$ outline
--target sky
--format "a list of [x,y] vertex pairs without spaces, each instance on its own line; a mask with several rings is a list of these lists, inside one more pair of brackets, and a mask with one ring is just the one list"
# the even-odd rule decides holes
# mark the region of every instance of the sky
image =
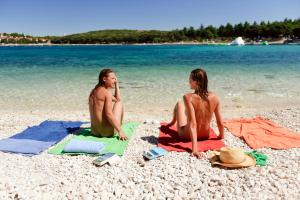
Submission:
[[147,30],[151,29],[162,30],[168,30],[179,29],[192,26],[198,28],[201,24],[217,26],[228,23],[235,24],[241,22],[280,21],[286,18],[292,19],[296,19],[300,18],[300,0],[0,0],[0,32],[10,33],[15,32],[37,36],[54,35],[66,35],[74,33],[88,32],[93,30],[114,29],[130,29]]

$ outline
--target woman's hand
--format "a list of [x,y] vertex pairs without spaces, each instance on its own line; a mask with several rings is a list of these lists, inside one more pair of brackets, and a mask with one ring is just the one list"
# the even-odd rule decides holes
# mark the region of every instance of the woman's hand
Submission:
[[203,156],[205,156],[203,152],[192,152],[192,156],[197,157],[195,158],[201,159],[205,157]]
[[123,133],[122,129],[119,133],[119,139],[124,141],[128,139],[125,133]]

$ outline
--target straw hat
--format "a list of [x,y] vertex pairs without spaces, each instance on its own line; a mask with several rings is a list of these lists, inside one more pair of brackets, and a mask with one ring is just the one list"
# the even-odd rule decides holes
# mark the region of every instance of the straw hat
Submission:
[[212,165],[220,165],[225,167],[234,168],[247,167],[251,166],[255,166],[256,162],[255,158],[254,158],[249,155],[244,153],[242,149],[238,148],[223,147],[218,151],[213,151],[213,152],[210,158],[210,163],[211,161]]

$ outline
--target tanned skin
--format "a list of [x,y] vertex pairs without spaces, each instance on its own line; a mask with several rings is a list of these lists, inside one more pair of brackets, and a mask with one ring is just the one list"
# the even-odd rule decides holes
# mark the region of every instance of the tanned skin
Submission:
[[[109,76],[102,78],[105,83],[104,85],[97,88],[93,90],[89,100],[89,107],[91,122],[91,129],[92,133],[96,136],[105,137],[112,137],[116,131],[118,135],[120,140],[127,140],[127,137],[121,128],[124,111],[121,99],[120,91],[118,82],[115,73],[112,72],[107,75]],[[111,88],[115,88],[115,96],[112,95],[109,90]]]
[[[203,100],[200,96],[194,93],[188,93],[183,96],[183,101],[179,101],[174,108],[174,112],[173,119],[167,126],[173,126],[177,121],[178,135],[183,139],[192,141],[192,156],[196,156],[198,158],[203,158],[204,156],[203,152],[198,151],[197,142],[199,140],[205,140],[209,138],[210,129],[210,125],[213,115],[215,115],[216,120],[219,132],[219,135],[217,139],[224,139],[224,127],[222,121],[221,111],[221,107],[219,99],[217,95],[211,92],[208,93],[207,101]],[[189,82],[191,89],[196,89],[197,85],[196,81],[193,81],[190,76]]]

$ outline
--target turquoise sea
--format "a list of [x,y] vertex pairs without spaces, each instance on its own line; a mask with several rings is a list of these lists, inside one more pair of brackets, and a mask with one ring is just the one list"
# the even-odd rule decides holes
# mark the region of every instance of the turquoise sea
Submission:
[[169,112],[177,100],[182,98],[183,93],[190,91],[188,84],[188,77],[191,70],[197,67],[203,67],[207,71],[209,79],[209,89],[219,94],[225,109],[237,108],[284,107],[292,105],[300,106],[300,45],[238,46],[169,45],[168,45],[110,45],[106,46],[0,46],[0,107],[4,110],[64,110],[68,111],[77,110],[87,110],[87,99],[90,91],[97,82],[99,71],[103,68],[108,67],[115,70],[119,79],[123,98],[128,113],[145,114]]

